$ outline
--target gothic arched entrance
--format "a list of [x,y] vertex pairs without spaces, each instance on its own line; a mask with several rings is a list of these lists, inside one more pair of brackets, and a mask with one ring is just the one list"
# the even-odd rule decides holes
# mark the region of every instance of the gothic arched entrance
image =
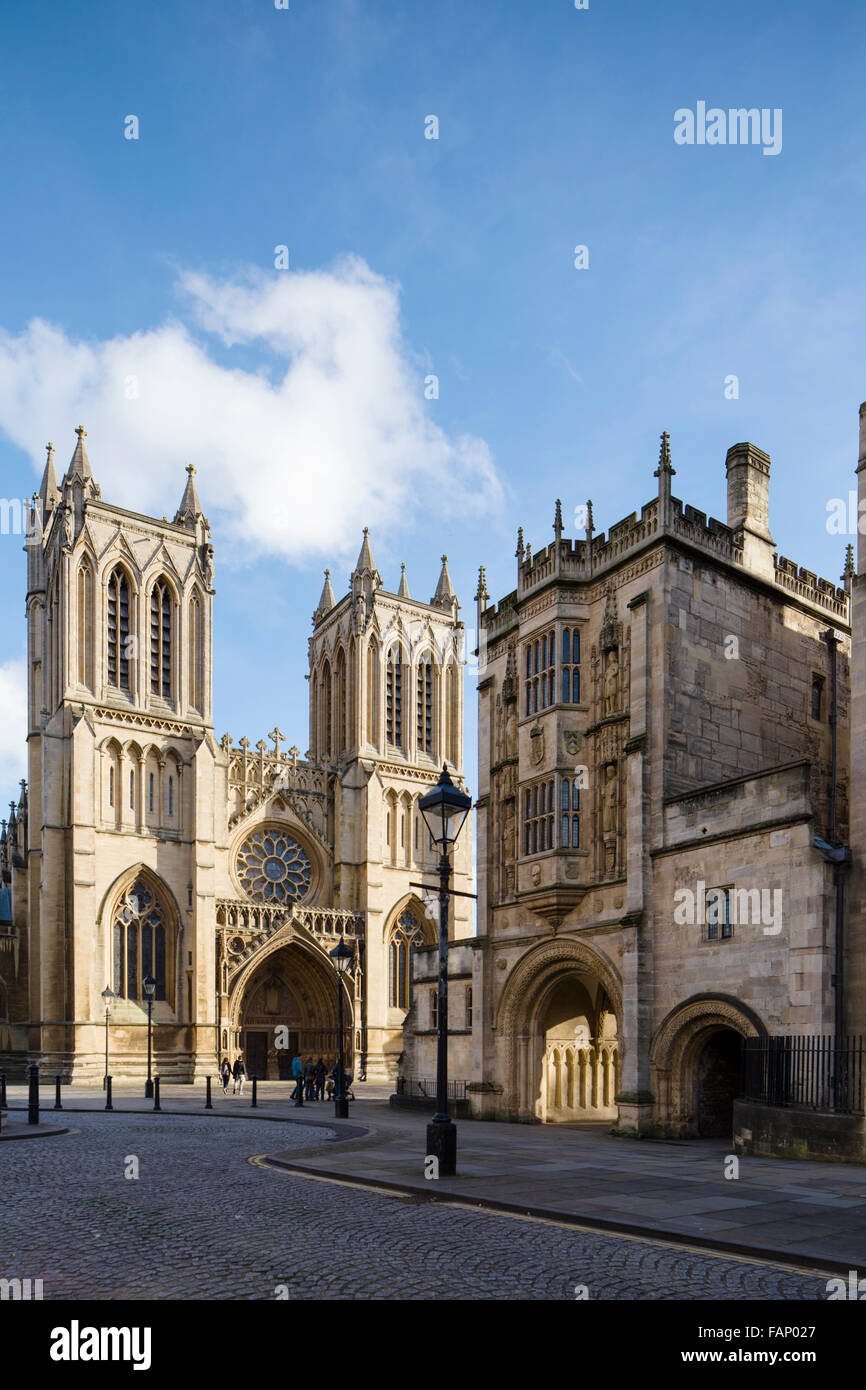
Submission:
[[623,1015],[618,977],[608,961],[584,943],[562,938],[533,949],[517,963],[508,981],[498,1013],[497,1030],[504,1052],[506,1089],[505,1106],[517,1119],[559,1123],[617,1118],[615,1099],[620,1071],[619,1019]]
[[343,987],[344,1047],[347,1069],[352,1072],[353,1014],[351,996],[342,985],[329,961],[293,941],[266,955],[238,981],[230,1007],[233,1051],[243,1051],[248,1075],[266,1079],[290,1079],[291,1059],[298,1051],[303,1059],[322,1057],[330,1070],[338,1052],[338,988]]
[[733,1101],[740,1092],[742,1041],[744,1037],[766,1036],[766,1028],[757,1014],[748,1006],[730,996],[708,994],[685,1001],[670,1012],[657,1031],[651,1050],[651,1068],[658,1120],[675,1132],[696,1137],[730,1137],[732,1132]]

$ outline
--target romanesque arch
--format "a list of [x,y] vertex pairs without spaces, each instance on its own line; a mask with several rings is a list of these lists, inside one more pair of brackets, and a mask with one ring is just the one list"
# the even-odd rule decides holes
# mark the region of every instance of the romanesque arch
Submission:
[[724,1035],[735,1035],[741,1038],[767,1036],[767,1029],[755,1011],[735,998],[727,995],[707,993],[691,997],[671,1010],[657,1029],[650,1050],[651,1085],[656,1099],[656,1116],[660,1122],[679,1132],[693,1134],[700,1133],[700,1083],[701,1061],[713,1040],[722,1041]]
[[[585,942],[566,937],[542,943],[525,954],[510,973],[497,1011],[495,1030],[502,1057],[505,1083],[504,1108],[522,1120],[553,1120],[595,1116],[602,1119],[615,1115],[614,1097],[620,1068],[620,1022],[622,1018],[622,990],[618,973],[607,958]],[[577,1019],[566,1038],[559,1024],[568,1021],[569,991]]]

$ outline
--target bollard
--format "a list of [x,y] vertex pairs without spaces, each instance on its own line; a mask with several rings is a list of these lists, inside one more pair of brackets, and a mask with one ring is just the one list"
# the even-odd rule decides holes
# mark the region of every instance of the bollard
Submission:
[[112,1094],[112,1076],[106,1074],[105,1081],[106,1099],[105,1110],[109,1111],[113,1111]]
[[205,1109],[213,1109],[211,1094],[211,1078],[209,1075],[206,1079],[206,1094]]
[[38,1066],[30,1063],[29,1070],[28,1124],[39,1125],[39,1079]]
[[6,1073],[2,1072],[0,1075],[0,1109],[8,1109],[6,1091]]
[[251,1104],[252,1108],[257,1108],[257,1079],[254,1075],[252,1079],[252,1099]]
[[154,1111],[161,1111],[160,1098],[160,1079],[158,1075],[153,1078],[154,1084],[154,1103],[153,1107]]
[[61,1093],[61,1079],[60,1075],[55,1075],[55,1101],[54,1110],[62,1110]]

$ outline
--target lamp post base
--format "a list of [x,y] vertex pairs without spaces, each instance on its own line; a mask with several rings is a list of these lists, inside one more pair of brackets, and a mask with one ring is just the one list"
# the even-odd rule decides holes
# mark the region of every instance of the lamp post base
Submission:
[[148,1079],[145,1086],[145,1099],[153,1099],[154,1092],[153,1081]]
[[457,1136],[456,1127],[449,1116],[437,1117],[427,1127],[427,1144],[426,1157],[436,1157],[438,1177],[448,1177],[456,1175]]
[[335,1099],[335,1118],[349,1118],[349,1103],[347,1098],[343,1097],[339,1097]]

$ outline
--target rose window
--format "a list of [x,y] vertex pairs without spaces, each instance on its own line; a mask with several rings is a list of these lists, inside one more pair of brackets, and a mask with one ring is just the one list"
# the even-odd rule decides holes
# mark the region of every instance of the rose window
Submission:
[[254,832],[243,843],[237,855],[237,875],[242,888],[250,898],[261,902],[279,904],[297,902],[307,893],[311,882],[311,866],[308,856],[299,844],[289,836],[277,830],[267,829]]

